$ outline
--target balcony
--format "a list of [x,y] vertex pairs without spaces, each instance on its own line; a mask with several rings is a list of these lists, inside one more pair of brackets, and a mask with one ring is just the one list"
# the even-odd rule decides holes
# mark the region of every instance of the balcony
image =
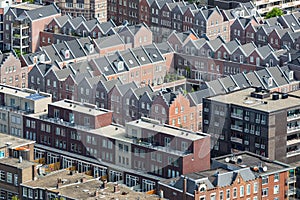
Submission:
[[286,180],[287,185],[288,184],[295,183],[296,181],[296,177],[294,176],[290,177]]
[[243,115],[241,114],[235,113],[231,113],[231,117],[239,119],[243,120],[241,119],[243,119]]
[[294,133],[300,131],[300,126],[295,126],[291,127],[287,127],[287,133],[289,134],[290,133]]
[[296,149],[298,150],[295,150],[287,152],[287,157],[289,157],[296,156],[300,154],[300,149]]
[[288,189],[287,193],[286,191],[287,195],[287,196],[291,196],[296,194],[296,189],[294,188],[290,188],[292,189]]
[[234,130],[241,132],[243,131],[243,128],[239,126],[235,125],[231,125],[231,129]]
[[255,147],[258,148],[260,148],[260,144],[259,143],[255,143]]
[[12,112],[18,114],[29,114],[34,113],[34,111],[30,109],[26,110],[19,109],[21,108],[18,106],[5,106],[1,105],[0,108],[0,110]]
[[295,138],[297,139],[287,140],[287,144],[288,146],[298,144],[296,143],[300,143],[300,138]]
[[231,137],[231,142],[240,143],[238,144],[243,144],[243,139],[235,137]]
[[91,130],[91,128],[87,126],[78,125],[74,123],[72,123],[65,121],[62,120],[57,118],[50,118],[46,115],[42,115],[38,117],[40,118],[40,119],[45,121],[58,124],[69,127],[74,129],[78,129],[82,130],[87,131]]
[[300,114],[293,114],[295,115],[291,115],[287,117],[287,121],[292,121],[298,119],[300,119]]

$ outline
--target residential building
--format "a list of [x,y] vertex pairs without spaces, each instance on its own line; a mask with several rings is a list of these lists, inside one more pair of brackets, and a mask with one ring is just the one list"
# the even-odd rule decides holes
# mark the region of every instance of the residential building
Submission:
[[[294,162],[298,159],[297,117],[297,109],[299,106],[298,102],[299,96],[297,91],[289,93],[281,93],[275,92],[271,93],[259,87],[255,88],[251,88],[238,90],[230,93],[204,99],[203,104],[203,131],[212,135],[212,155],[223,155],[233,152],[246,150],[269,158],[289,163]],[[274,80],[270,78],[265,77],[269,84],[274,84]]]
[[25,53],[34,52],[38,50],[39,44],[39,33],[44,30],[45,26],[55,17],[61,16],[60,11],[56,5],[54,4],[46,6],[40,6],[33,4],[22,3],[24,4],[20,4],[12,6],[9,9],[5,14],[4,25],[5,26],[4,35],[5,35],[4,40],[5,50],[10,50],[14,49],[21,55]]
[[[256,8],[258,13],[262,15],[265,15],[274,8],[279,8],[283,10],[288,13],[292,12],[295,9],[299,7],[300,1],[296,0],[290,2],[288,1],[278,1],[272,2],[266,1],[256,0],[252,2],[255,7]],[[251,2],[246,0],[230,1],[226,1],[226,2],[219,0],[208,0],[208,4],[212,6],[217,6],[221,8],[222,9],[230,9],[234,8],[240,4],[238,3],[249,3]]]
[[68,14],[72,16],[72,17],[83,16],[86,20],[96,19],[102,22],[106,22],[109,18],[107,15],[107,2],[102,0],[91,0],[85,1],[81,0],[77,1],[73,0],[42,0],[42,2],[47,4],[52,3],[56,3],[59,8],[61,11],[62,15],[66,15]]
[[[45,164],[52,164],[56,163],[54,169],[74,167],[81,172],[92,170],[94,165],[101,166],[105,169],[101,174],[108,175],[108,181],[120,181],[130,186],[141,187],[142,191],[146,191],[154,189],[159,177],[173,177],[188,173],[197,170],[209,168],[210,153],[209,148],[210,139],[206,134],[198,133],[175,127],[160,124],[158,121],[145,118],[126,123],[125,128],[111,124],[112,120],[112,112],[103,109],[95,108],[95,106],[85,103],[81,104],[70,100],[64,100],[49,104],[48,113],[27,115],[24,119],[26,123],[24,132],[35,132],[37,135],[36,139],[37,143],[36,155],[35,159]],[[128,172],[130,176],[139,181],[132,185],[125,177]],[[152,185],[149,189],[141,183],[148,178]],[[197,155],[201,152],[201,157]],[[32,126],[35,122],[36,126]]]
[[21,66],[21,62],[17,56],[14,52],[9,52],[7,53],[1,53],[0,56],[0,62],[1,66],[0,73],[0,82],[3,84],[17,87],[21,87],[24,88],[28,86],[28,72],[29,68],[25,66]]
[[116,199],[125,197],[127,198],[134,199],[138,198],[141,200],[157,200],[160,198],[156,195],[137,192],[132,190],[128,187],[120,184],[114,183],[108,183],[104,181],[104,179],[95,178],[91,176],[84,173],[75,173],[72,171],[64,170],[48,174],[46,176],[40,177],[36,180],[27,182],[22,184],[22,190],[23,192],[21,196],[23,200],[40,199],[56,199],[54,198],[72,200],[83,199],[96,200],[100,198],[116,198]]
[[[1,117],[0,124],[0,132],[19,137],[23,137],[23,115],[34,113],[44,112],[47,108],[47,104],[51,102],[51,95],[36,91],[27,89],[22,89],[14,87],[4,85],[0,85],[0,113]],[[31,132],[26,132],[26,139],[36,140],[36,134]]]
[[185,175],[175,178],[159,182],[159,188],[163,191],[164,195],[167,199],[187,199],[185,200],[221,199],[290,199],[295,197],[295,168],[280,162],[267,159],[249,152],[242,152],[235,155],[227,155],[213,159],[212,160],[212,170],[202,171]]
[[32,180],[35,176],[35,164],[32,162],[34,158],[34,147],[35,141],[28,140],[6,135],[1,133],[0,136],[0,199],[12,199],[13,196],[16,196],[20,198],[20,194],[22,194],[21,188],[20,184],[27,181]]

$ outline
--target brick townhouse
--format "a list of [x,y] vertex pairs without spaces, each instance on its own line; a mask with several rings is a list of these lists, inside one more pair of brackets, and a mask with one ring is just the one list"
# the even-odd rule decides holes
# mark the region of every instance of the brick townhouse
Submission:
[[[141,187],[142,191],[147,191],[156,188],[157,177],[173,177],[202,169],[208,169],[210,156],[208,145],[210,138],[200,132],[196,134],[187,130],[160,124],[158,121],[145,118],[126,123],[125,128],[120,127],[115,125],[111,125],[112,113],[113,112],[96,108],[92,105],[86,103],[82,104],[69,100],[64,100],[55,103],[49,104],[48,113],[34,114],[24,117],[25,123],[24,125],[25,133],[30,132],[37,134],[36,140],[38,144],[35,155],[35,159],[45,158],[44,164],[61,163],[57,164],[62,168],[68,168],[74,166],[77,170],[81,172],[93,170],[93,163],[102,166],[101,169],[106,169],[101,172],[101,176],[108,176],[108,181],[120,181],[131,187]],[[145,188],[147,176],[152,184],[151,188]],[[137,173],[132,174],[134,169]],[[198,152],[202,152],[200,157]],[[28,136],[24,134],[25,139]]]
[[1,54],[0,55],[0,62],[1,66],[0,73],[0,82],[3,84],[17,87],[21,87],[24,88],[28,86],[28,79],[27,81],[28,73],[28,67],[24,66],[25,67],[21,66],[21,62],[17,56],[14,52],[10,52]]
[[238,154],[231,154],[212,159],[212,169],[189,174],[179,177],[159,182],[159,188],[163,193],[165,198],[172,199],[200,200],[211,199],[255,199],[288,199],[295,198],[295,168],[275,160],[270,160],[249,152],[242,152]]
[[[185,36],[185,42],[180,44],[180,40],[176,39],[175,35],[171,35],[168,40],[172,47],[177,50],[174,57],[174,62],[176,65],[175,69],[179,75],[183,75],[192,80],[199,81],[197,82],[213,80],[226,75],[230,75],[242,72],[247,72],[261,69],[264,66],[270,67],[278,65],[282,66],[288,59],[285,51],[275,50],[269,44],[259,47],[252,43],[241,44],[237,39],[226,43],[223,39],[219,37],[214,40],[207,40],[204,38],[196,39],[191,39]],[[182,33],[176,34],[181,36],[185,35]]]

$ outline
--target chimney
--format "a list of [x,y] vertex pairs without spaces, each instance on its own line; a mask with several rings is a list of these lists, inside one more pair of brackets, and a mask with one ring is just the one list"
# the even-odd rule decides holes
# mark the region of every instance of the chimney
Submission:
[[85,183],[86,181],[86,177],[82,177],[81,179],[81,183]]
[[95,197],[98,197],[99,195],[99,191],[97,189],[94,194],[95,194]]
[[183,182],[183,200],[186,200],[187,184],[187,179],[188,178],[184,177]]
[[114,186],[114,193],[116,193],[120,192],[119,186],[120,185],[116,184]]
[[107,186],[107,180],[104,180],[102,186],[102,187],[104,190]]
[[19,156],[19,163],[22,163],[23,159],[22,156]]

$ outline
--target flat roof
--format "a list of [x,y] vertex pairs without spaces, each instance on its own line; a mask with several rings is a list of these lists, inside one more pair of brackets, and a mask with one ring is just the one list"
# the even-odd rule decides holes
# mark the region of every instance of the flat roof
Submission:
[[[248,89],[244,89],[237,91],[235,91],[231,93],[219,95],[218,96],[210,97],[208,99],[219,102],[224,103],[236,105],[266,112],[272,112],[284,109],[288,109],[293,107],[300,106],[300,98],[289,96],[285,99],[282,99],[280,94],[279,96],[280,96],[278,100],[272,100],[272,94],[268,97],[262,99],[256,98],[250,96],[251,92],[255,92],[255,88],[246,88]],[[298,94],[299,94],[300,97],[300,91]],[[293,93],[288,93],[291,94]]]
[[84,113],[88,115],[96,116],[101,115],[106,113],[111,112],[111,111],[103,109],[96,108],[96,106],[91,104],[84,103],[84,104],[70,100],[63,100],[48,104],[51,105],[69,110],[73,110],[77,112]]
[[158,132],[163,133],[177,137],[184,138],[189,140],[193,140],[193,141],[205,138],[206,135],[198,135],[203,133],[195,134],[198,132],[193,132],[189,130],[187,130],[172,126],[159,124],[156,120],[148,119],[143,118],[138,120],[132,121],[126,124],[141,128],[146,129],[155,130]]
[[22,4],[11,5],[12,8],[16,8],[26,10],[32,10],[43,7],[42,5],[34,4],[24,3],[20,3]]
[[26,145],[30,144],[34,144],[36,142],[34,141],[25,139],[1,133],[0,134],[0,148],[7,147],[7,146],[12,149]]
[[3,158],[1,159],[0,160],[0,165],[4,165],[16,168],[23,169],[31,167],[34,165],[36,164],[33,162],[28,161],[23,159],[21,163],[20,164],[19,159],[15,158]]
[[[120,192],[116,193],[114,193],[114,188],[115,184],[111,182],[107,183],[107,187],[104,189],[100,189],[102,184],[102,182],[98,180],[94,179],[86,182],[72,185],[53,190],[55,192],[59,192],[59,194],[68,197],[79,199],[89,200],[104,199],[128,199],[153,200],[157,200],[159,199],[157,195],[147,195],[146,193],[136,192],[132,190],[128,187],[122,184],[118,184]],[[95,195],[96,191],[98,191],[98,196]]]
[[230,168],[232,169],[239,168],[237,169],[248,167],[253,167],[257,166],[266,167],[267,170],[265,171],[258,172],[258,173],[263,175],[268,173],[273,172],[284,170],[289,170],[287,169],[294,168],[289,165],[275,160],[271,160],[267,158],[261,156],[250,152],[241,152],[233,155],[236,159],[239,155],[242,160],[242,161],[238,163],[236,161],[235,163],[231,162],[226,162],[226,158],[227,158],[231,159],[233,156],[232,154],[221,156],[222,157],[213,158],[211,159],[226,165]]
[[[93,179],[93,177],[89,176],[84,173],[73,173],[73,175],[71,175],[69,170],[58,170],[60,171],[55,171],[46,175],[47,176],[41,176],[36,180],[24,183],[23,184],[23,185],[28,186],[34,188],[36,187],[48,189],[56,189],[58,179],[61,179],[66,185],[69,184],[80,182],[81,178],[85,178],[87,180]],[[64,184],[61,185],[64,186]]]
[[125,128],[119,126],[113,125],[110,125],[96,129],[93,129],[89,131],[91,133],[103,136],[104,137],[110,138],[114,138],[124,142],[132,143],[133,141],[133,139],[126,137],[126,132]]
[[30,100],[35,101],[45,98],[51,98],[51,95],[46,93],[43,93],[39,92],[39,93],[35,90],[27,89],[23,89],[15,87],[3,85],[4,84],[0,84],[0,92],[2,92],[2,93],[18,97]]

